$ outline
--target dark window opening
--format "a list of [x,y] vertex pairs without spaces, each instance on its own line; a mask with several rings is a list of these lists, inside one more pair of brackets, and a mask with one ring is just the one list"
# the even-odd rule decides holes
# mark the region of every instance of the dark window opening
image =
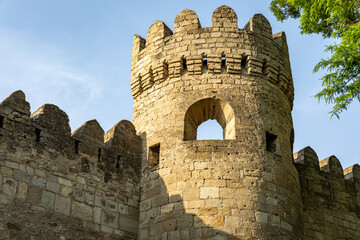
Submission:
[[246,69],[247,57],[245,56],[243,56],[241,60],[241,69],[244,70]]
[[4,121],[4,117],[2,116],[0,116],[0,128],[3,128]]
[[148,164],[150,168],[158,165],[159,164],[160,152],[160,144],[157,144],[149,148],[148,159]]
[[279,66],[278,70],[277,79],[277,83],[280,83],[281,69]]
[[40,142],[40,138],[41,130],[37,128],[35,128],[35,136],[36,136],[35,140],[36,142]]
[[265,77],[265,73],[266,63],[267,65],[266,59],[264,59],[262,67],[262,73]]
[[138,81],[139,85],[138,85],[139,87],[139,91],[140,93],[143,92],[142,81],[142,77],[140,76],[138,76]]
[[202,72],[204,73],[208,71],[208,62],[206,57],[204,57],[202,61]]
[[101,162],[102,161],[101,156],[102,158],[102,150],[100,147],[98,150],[98,162]]
[[79,154],[79,146],[80,142],[81,141],[75,140],[75,154]]
[[107,183],[111,180],[112,176],[110,172],[105,172],[104,177],[104,182]]
[[167,62],[164,62],[164,71],[163,69],[164,72],[163,74],[164,76],[163,75],[164,79],[167,79],[169,75],[169,66]]
[[226,71],[226,58],[227,57],[223,56],[221,58],[221,67],[222,71]]
[[268,132],[266,132],[266,149],[267,151],[272,153],[276,152],[277,147],[276,144],[277,136]]
[[182,58],[182,72],[184,75],[187,71],[187,63],[185,58]]
[[336,198],[336,192],[334,188],[331,188],[331,198],[334,199]]
[[117,155],[117,158],[115,167],[116,169],[120,169],[120,165],[122,164],[120,164],[121,156],[119,155]]
[[149,81],[150,85],[153,85],[154,84],[153,73],[152,67],[150,67],[149,70]]

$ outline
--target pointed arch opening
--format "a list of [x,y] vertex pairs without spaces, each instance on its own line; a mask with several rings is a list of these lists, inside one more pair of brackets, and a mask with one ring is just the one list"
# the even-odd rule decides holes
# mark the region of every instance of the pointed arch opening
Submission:
[[207,98],[198,101],[194,103],[190,106],[186,112],[184,122],[184,140],[197,140],[197,131],[199,126],[204,122],[210,119],[215,120],[219,123],[223,130],[223,140],[236,139],[235,128],[235,117],[234,112],[231,106],[226,102],[220,99],[212,98]]

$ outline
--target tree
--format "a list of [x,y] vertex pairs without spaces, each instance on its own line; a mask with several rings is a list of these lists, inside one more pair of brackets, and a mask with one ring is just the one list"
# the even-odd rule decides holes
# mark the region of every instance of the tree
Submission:
[[335,43],[326,47],[325,51],[330,52],[331,56],[327,59],[322,59],[314,68],[313,73],[323,69],[328,72],[321,78],[323,89],[314,96],[319,100],[323,100],[328,104],[334,104],[330,113],[332,118],[335,115],[338,119],[340,113],[348,108],[351,102],[356,99],[360,102],[360,0],[271,0],[270,9],[278,20],[283,21],[289,18],[299,19],[299,26],[302,34],[309,34],[314,33],[321,34],[325,38],[332,38],[336,39]]

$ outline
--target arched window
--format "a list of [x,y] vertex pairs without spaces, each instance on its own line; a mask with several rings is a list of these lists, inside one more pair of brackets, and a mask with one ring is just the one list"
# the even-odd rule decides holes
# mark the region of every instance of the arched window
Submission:
[[200,124],[210,119],[215,119],[219,123],[223,130],[223,139],[236,139],[235,128],[235,121],[234,112],[231,106],[226,102],[219,99],[213,98],[207,98],[198,101],[191,105],[186,112],[184,121],[184,140],[197,140],[197,130]]

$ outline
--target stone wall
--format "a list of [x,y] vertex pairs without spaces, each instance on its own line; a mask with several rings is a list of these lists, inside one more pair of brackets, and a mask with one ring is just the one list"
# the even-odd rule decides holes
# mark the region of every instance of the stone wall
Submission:
[[105,134],[95,119],[87,122],[71,134],[67,115],[56,106],[47,104],[36,111],[30,116],[30,105],[25,100],[25,95],[20,90],[11,95],[0,104],[0,235],[1,239],[136,239],[138,230],[138,213],[141,139],[136,135],[133,125],[127,121],[122,121],[117,124]]
[[[254,15],[242,30],[238,28],[236,13],[230,7],[222,6],[214,11],[210,28],[202,28],[195,11],[185,9],[174,20],[174,34],[162,21],[156,21],[150,26],[146,39],[134,35],[131,84],[134,101],[134,125],[125,119],[105,133],[96,120],[90,120],[71,133],[68,116],[55,105],[46,104],[32,114],[23,92],[17,91],[0,103],[0,239],[157,239],[167,240],[180,239],[263,239],[296,239],[300,240],[315,239],[360,239],[360,168],[357,164],[344,170],[336,157],[332,156],[319,162],[316,153],[308,147],[292,155],[294,135],[291,113],[294,92],[285,33],[272,34],[270,23],[260,14]],[[197,140],[197,127],[209,119],[215,119],[223,129],[223,140]]]
[[319,162],[317,155],[310,147],[308,147],[294,154],[295,165],[299,171],[303,205],[304,239],[353,239],[351,240],[360,239],[360,168],[357,164],[343,170],[339,161],[334,155]]

